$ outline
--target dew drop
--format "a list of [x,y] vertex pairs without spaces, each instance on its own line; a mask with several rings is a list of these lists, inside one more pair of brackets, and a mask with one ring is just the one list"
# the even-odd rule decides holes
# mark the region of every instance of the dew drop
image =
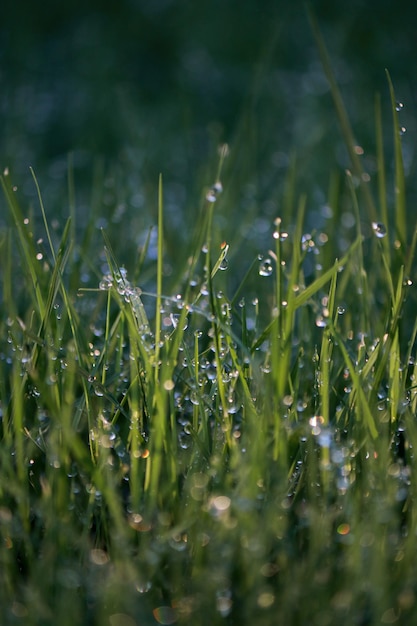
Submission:
[[315,243],[310,233],[304,233],[301,239],[301,246],[303,251],[308,251],[308,252],[314,249],[315,249]]
[[224,258],[221,262],[219,266],[219,268],[222,272],[223,271],[227,270],[228,266],[228,262],[226,258]]
[[397,112],[398,112],[402,110],[404,106],[402,102],[397,102],[395,107]]
[[153,615],[155,619],[159,624],[166,625],[174,624],[178,619],[177,613],[176,613],[175,609],[168,606],[161,606],[153,609]]
[[401,137],[402,136],[406,133],[406,128],[403,126],[402,125],[399,129],[399,133]]
[[327,323],[325,319],[321,315],[316,318],[316,322],[315,322],[317,327],[322,328],[326,327]]
[[206,195],[206,199],[209,203],[213,203],[216,202],[217,197],[216,193],[213,188],[209,190]]
[[111,276],[109,275],[105,275],[107,276],[103,276],[103,277],[99,284],[99,289],[102,290],[109,290],[112,286],[113,281]]
[[377,238],[382,238],[386,236],[387,232],[386,228],[384,224],[380,222],[372,222],[372,227]]
[[272,272],[273,274],[273,269],[272,262],[270,258],[267,258],[260,264],[259,269],[259,275],[262,276],[266,277],[271,276]]
[[[172,325],[176,329],[178,325],[181,317],[179,314],[175,314],[171,313],[169,317]],[[188,326],[188,322],[186,317],[183,323],[182,330],[186,330]]]
[[[190,395],[190,402],[195,406],[199,406],[200,402],[200,398],[197,392],[193,390]],[[187,431],[184,427],[184,432],[185,430],[186,434],[190,434],[190,432],[187,432]]]

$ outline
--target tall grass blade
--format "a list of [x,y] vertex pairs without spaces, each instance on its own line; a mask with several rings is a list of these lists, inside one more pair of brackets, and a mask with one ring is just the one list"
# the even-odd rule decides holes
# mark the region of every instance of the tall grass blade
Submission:
[[389,87],[391,102],[393,125],[394,154],[395,164],[395,217],[396,235],[402,246],[405,251],[407,244],[407,233],[408,227],[407,223],[406,206],[405,177],[401,141],[401,131],[398,119],[397,102],[392,81],[387,69],[386,74]]

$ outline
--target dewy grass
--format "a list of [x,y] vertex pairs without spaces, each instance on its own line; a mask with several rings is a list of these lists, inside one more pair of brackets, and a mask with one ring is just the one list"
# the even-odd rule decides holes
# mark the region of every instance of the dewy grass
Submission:
[[[1,440],[0,469],[0,602],[3,625],[139,624],[350,624],[413,623],[417,613],[415,508],[416,386],[414,287],[410,277],[417,238],[403,231],[407,222],[406,189],[400,139],[394,142],[397,218],[389,220],[382,121],[377,104],[377,151],[379,211],[356,191],[365,181],[356,159],[351,174],[331,176],[328,202],[333,211],[317,232],[304,232],[309,195],[297,194],[297,161],[292,162],[282,204],[283,212],[271,225],[269,257],[253,258],[212,236],[222,199],[221,167],[195,221],[205,229],[196,233],[184,276],[177,274],[175,292],[167,294],[162,177],[155,193],[157,209],[156,263],[147,257],[152,234],[150,230],[136,267],[125,269],[117,259],[124,249],[113,232],[104,231],[101,247],[91,250],[93,225],[78,246],[72,222],[68,220],[59,239],[52,227],[35,177],[48,251],[42,249],[42,234],[31,222],[7,170],[1,178],[10,223],[0,235],[1,254],[0,377]],[[73,290],[73,282],[84,263],[90,269],[96,261],[97,284]],[[339,221],[341,206],[348,207],[357,224],[354,234]],[[336,106],[350,144],[351,129],[340,103]],[[241,258],[246,265],[241,282],[232,280]],[[142,288],[145,274],[154,276],[155,288]],[[359,226],[363,212],[374,227]]]

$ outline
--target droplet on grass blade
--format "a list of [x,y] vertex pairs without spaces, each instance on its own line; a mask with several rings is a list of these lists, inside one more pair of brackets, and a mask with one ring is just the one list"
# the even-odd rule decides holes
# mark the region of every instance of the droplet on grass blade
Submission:
[[326,320],[323,316],[319,315],[316,319],[316,326],[320,328],[323,328],[327,326],[327,322]]
[[220,181],[216,181],[213,186],[212,188],[215,193],[218,194],[222,193],[223,189],[222,183]]
[[387,232],[386,226],[383,223],[379,222],[372,222],[372,227],[376,237],[378,238],[382,238],[386,236]]
[[[178,325],[181,317],[180,314],[177,314],[171,313],[169,317],[171,323],[174,328],[177,328]],[[186,316],[183,322],[182,329],[182,330],[186,330],[188,326],[188,321]]]
[[221,182],[220,181],[216,181],[208,191],[206,194],[206,199],[209,203],[213,203],[216,202],[218,195],[223,191],[223,187]]
[[102,279],[99,284],[99,289],[102,290],[108,290],[112,287],[113,283],[113,280],[111,275],[104,275]]
[[258,272],[260,276],[267,277],[272,275],[273,271],[273,269],[272,262],[270,258],[267,258],[260,264]]

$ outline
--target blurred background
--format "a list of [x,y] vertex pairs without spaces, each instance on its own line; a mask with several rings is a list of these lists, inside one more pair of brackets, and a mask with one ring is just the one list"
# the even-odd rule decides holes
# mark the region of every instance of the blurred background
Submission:
[[[29,167],[35,168],[49,215],[63,217],[68,214],[67,182],[69,161],[75,177],[75,202],[81,226],[86,215],[95,210],[97,227],[115,224],[125,244],[121,253],[128,257],[140,246],[147,228],[155,221],[155,204],[158,174],[163,173],[169,245],[179,255],[178,242],[186,238],[196,219],[196,205],[216,176],[218,146],[226,142],[231,149],[224,175],[225,200],[218,221],[222,236],[236,242],[235,248],[251,238],[259,245],[277,213],[291,155],[296,154],[298,187],[309,194],[308,220],[320,228],[331,172],[348,166],[327,82],[315,47],[304,2],[277,0],[135,0],[72,2],[4,0],[0,28],[0,167],[9,169],[23,196],[33,202],[36,197]],[[405,167],[411,181],[415,172],[417,81],[417,14],[412,2],[383,0],[376,3],[364,0],[313,0],[311,4],[320,25],[357,139],[368,157],[370,172],[375,151],[374,98],[380,92],[388,154],[393,132],[385,67],[389,70],[402,107],[401,124],[407,129],[403,139]]]

